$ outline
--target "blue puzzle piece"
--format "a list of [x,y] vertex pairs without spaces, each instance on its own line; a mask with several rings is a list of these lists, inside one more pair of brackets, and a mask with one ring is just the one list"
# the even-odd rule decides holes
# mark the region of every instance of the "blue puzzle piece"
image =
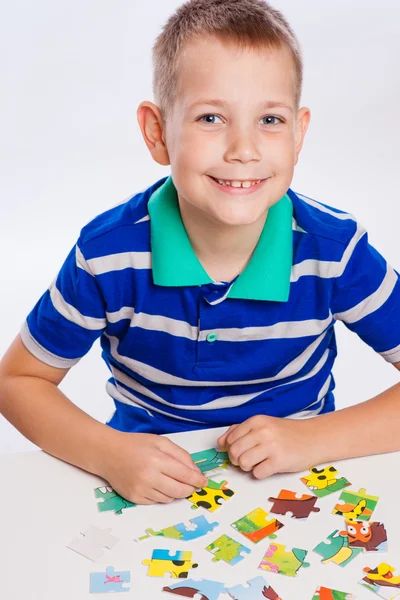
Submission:
[[[182,583],[173,584],[169,586],[163,587],[163,591],[186,597],[193,598],[197,591],[206,600],[218,600],[219,596],[226,591],[225,584],[211,580],[201,579],[197,580],[189,579]],[[187,592],[194,591],[193,595],[189,596]],[[183,593],[178,593],[180,589]]]
[[173,560],[178,561],[184,561],[191,560],[192,555],[192,551],[182,551],[166,549],[154,549],[152,553],[152,560],[164,560],[169,561]]
[[90,593],[130,592],[130,587],[125,585],[130,583],[131,576],[129,571],[115,571],[113,566],[107,567],[105,572],[96,572],[90,574]]
[[210,532],[220,524],[217,522],[209,523],[209,522],[204,515],[202,515],[189,520],[194,525],[196,525],[196,529],[188,529],[183,522],[175,525],[175,528],[182,534],[181,540],[190,541],[198,538]]
[[265,600],[265,598],[269,599],[280,600],[279,596],[262,576],[258,576],[248,581],[248,587],[244,587],[243,585],[238,585],[230,588],[226,588],[226,590],[233,600]]

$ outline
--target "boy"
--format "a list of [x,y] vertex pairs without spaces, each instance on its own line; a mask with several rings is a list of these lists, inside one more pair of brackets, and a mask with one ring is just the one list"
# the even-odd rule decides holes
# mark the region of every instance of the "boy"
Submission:
[[[187,496],[206,482],[185,451],[158,433],[231,425],[217,442],[228,449],[231,461],[260,479],[278,472],[295,472],[335,459],[399,450],[400,384],[357,406],[334,412],[332,367],[336,354],[334,323],[340,319],[400,371],[399,275],[368,242],[367,233],[349,214],[294,193],[289,187],[310,119],[309,108],[299,108],[303,67],[297,40],[283,16],[261,0],[193,0],[181,6],[169,20],[154,47],[154,91],[157,104],[141,102],[137,116],[144,140],[157,164],[171,165],[171,175],[87,223],[52,285],[35,306],[0,364],[0,410],[23,434],[51,454],[105,478],[124,497],[138,503],[168,502]],[[107,427],[75,407],[56,386],[100,336],[103,355],[112,375],[106,386],[117,407]]]

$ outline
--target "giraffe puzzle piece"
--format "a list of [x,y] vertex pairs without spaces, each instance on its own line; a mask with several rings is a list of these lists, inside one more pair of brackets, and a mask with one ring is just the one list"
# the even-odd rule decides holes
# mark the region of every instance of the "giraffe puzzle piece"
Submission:
[[108,566],[105,572],[96,572],[90,574],[90,593],[130,592],[130,587],[126,585],[130,583],[131,576],[129,571],[120,571],[116,572],[112,566]]
[[358,520],[346,520],[346,530],[340,532],[340,535],[347,536],[350,548],[361,548],[366,552],[388,552],[387,533],[385,527],[382,522],[369,522]]
[[304,562],[308,552],[306,550],[295,548],[288,552],[287,553],[285,545],[273,543],[269,545],[269,547],[258,567],[264,570],[289,576],[296,576],[301,567],[305,568],[310,566],[310,563]]
[[149,566],[148,575],[157,577],[164,576],[168,573],[170,573],[172,578],[187,578],[190,568],[197,568],[198,564],[192,562],[192,551],[175,551],[160,549],[155,549],[152,554],[152,558],[143,560],[142,564]]
[[223,561],[233,566],[237,564],[246,557],[244,556],[251,553],[250,549],[237,542],[227,535],[222,535],[206,547],[207,550],[214,554],[213,562]]
[[272,497],[268,498],[269,501],[274,503],[271,512],[278,514],[285,515],[288,513],[292,513],[292,518],[300,519],[304,519],[308,518],[311,512],[319,512],[320,508],[315,506],[318,497],[304,494],[299,497],[298,498],[296,492],[283,489],[280,492],[278,498]]
[[139,537],[134,541],[141,541],[152,536],[163,537],[171,539],[177,539],[181,541],[191,541],[200,537],[201,537],[214,530],[219,524],[218,522],[214,522],[210,523],[204,515],[199,516],[189,520],[190,525],[183,522],[177,524],[157,531],[150,529],[146,529],[146,535]]
[[338,500],[343,502],[336,504],[333,510],[333,514],[337,514],[343,516],[347,519],[352,519],[369,520],[371,517],[378,501],[380,497],[367,495],[365,488],[361,488],[358,493],[350,490],[344,490]]
[[258,507],[238,520],[232,523],[232,527],[242,534],[252,542],[257,543],[267,537],[274,539],[277,537],[274,533],[284,526],[282,523],[275,518],[268,519],[268,513],[263,509]]
[[232,490],[226,487],[227,481],[218,482],[208,479],[208,483],[205,487],[195,491],[195,492],[186,499],[193,503],[192,509],[201,507],[213,512],[221,507],[221,500],[227,500],[233,496],[235,492]]
[[125,499],[116,492],[109,486],[104,486],[95,489],[95,497],[100,500],[97,504],[98,508],[100,512],[115,511],[116,514],[121,515],[123,509],[137,506],[136,504],[129,501]]
[[220,594],[225,593],[225,585],[222,583],[210,580],[202,579],[197,580],[191,579],[181,583],[174,584],[163,588],[163,591],[188,598],[193,598],[198,597],[202,600],[218,600]]
[[310,473],[300,479],[316,496],[320,498],[340,490],[351,485],[351,484],[345,477],[338,478],[338,472],[333,465],[320,469],[316,467],[310,469]]
[[268,583],[263,576],[258,576],[248,581],[246,586],[242,585],[238,585],[230,588],[226,588],[226,590],[233,600],[264,600],[265,598],[269,600],[283,600]]
[[359,582],[362,586],[377,594],[386,600],[392,600],[400,598],[400,575],[394,574],[395,568],[387,563],[380,563],[376,568],[372,569],[366,566],[363,570],[366,574],[363,579]]
[[84,537],[74,539],[66,545],[67,547],[93,561],[95,561],[104,554],[104,546],[110,550],[118,543],[119,539],[110,534],[111,529],[100,529],[91,525],[86,531],[80,534]]
[[321,587],[317,588],[312,600],[357,600],[355,595],[325,587]]
[[215,471],[222,468],[226,469],[229,463],[229,456],[227,452],[223,451],[218,451],[214,448],[210,448],[205,450],[193,453],[190,455],[194,463],[196,464],[203,474],[210,471]]
[[343,567],[353,560],[357,556],[362,552],[362,548],[350,548],[347,536],[344,536],[336,530],[328,536],[329,542],[322,542],[315,547],[313,551],[319,554],[323,557],[322,563],[326,564],[327,563],[332,562]]

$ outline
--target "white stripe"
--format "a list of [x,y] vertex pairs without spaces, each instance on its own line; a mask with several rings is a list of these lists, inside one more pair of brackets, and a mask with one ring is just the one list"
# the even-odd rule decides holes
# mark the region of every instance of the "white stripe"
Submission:
[[128,268],[139,269],[151,269],[152,264],[151,257],[151,252],[125,252],[123,253],[119,253],[102,256],[90,259],[86,262],[94,275],[98,275],[112,271],[117,271]]
[[303,233],[307,233],[306,231],[299,226],[294,216],[292,218],[292,230],[297,231]]
[[400,361],[400,345],[396,346],[396,347],[383,352],[379,352],[379,353],[387,362],[392,363],[392,364]]
[[92,276],[93,276],[93,274],[90,269],[88,264],[79,247],[76,244],[75,248],[76,262],[77,267],[80,268]]
[[365,317],[379,309],[390,297],[397,282],[398,278],[397,274],[391,266],[387,264],[387,269],[386,274],[381,284],[375,292],[371,294],[353,307],[345,311],[335,314],[334,318],[342,321],[346,323],[353,323]]
[[211,305],[216,305],[224,301],[228,295],[231,289],[234,284],[232,283],[229,287],[224,295],[220,298],[214,301],[211,301],[211,302],[207,300],[207,302]]
[[[319,414],[322,410],[325,404],[325,397],[328,392],[332,377],[331,372],[318,394],[317,400],[309,405],[303,410],[299,412],[293,414],[285,418],[296,419],[308,418]],[[323,399],[321,406],[313,410],[308,410],[313,406],[321,401]]]
[[86,316],[82,314],[73,306],[65,301],[65,300],[54,283],[49,289],[51,300],[56,311],[68,320],[88,330],[99,330],[105,328],[107,323],[105,318],[98,318]]
[[150,216],[148,215],[147,215],[135,222],[134,223],[135,225],[140,223],[145,222],[150,220]]
[[29,329],[27,322],[25,321],[22,326],[20,332],[21,339],[25,346],[31,354],[44,363],[56,368],[69,369],[80,361],[81,357],[73,359],[68,359],[55,355],[42,346],[32,335]]
[[321,211],[331,215],[341,220],[356,220],[352,214],[344,212],[345,213],[338,213],[321,204],[321,203],[303,195],[296,192],[296,195],[300,198],[306,203]]

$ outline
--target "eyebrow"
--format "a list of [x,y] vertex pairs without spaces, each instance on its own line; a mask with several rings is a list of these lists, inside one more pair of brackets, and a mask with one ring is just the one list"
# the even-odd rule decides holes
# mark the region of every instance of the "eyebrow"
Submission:
[[[200,99],[194,102],[188,106],[188,109],[191,109],[198,105],[209,105],[218,106],[226,108],[230,105],[227,101],[220,99],[211,99],[203,98],[205,99]],[[275,101],[270,100],[265,102],[262,106],[263,109],[279,107],[285,108],[293,112],[293,107],[281,102]]]

